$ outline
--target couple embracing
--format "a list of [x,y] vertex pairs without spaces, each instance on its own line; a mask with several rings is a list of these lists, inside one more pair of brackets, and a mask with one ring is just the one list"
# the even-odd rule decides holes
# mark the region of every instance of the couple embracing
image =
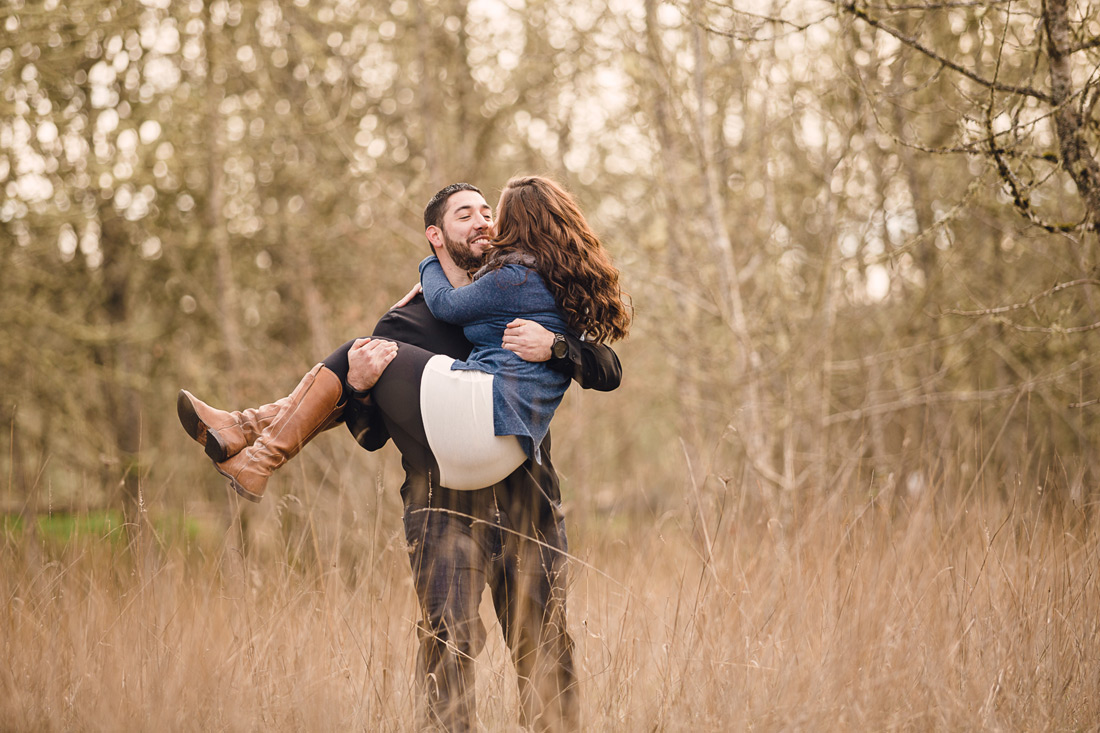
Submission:
[[376,451],[391,438],[402,453],[404,523],[420,610],[417,679],[423,724],[453,731],[475,727],[474,662],[487,636],[477,610],[487,584],[517,671],[523,724],[540,731],[578,728],[572,640],[565,628],[565,564],[567,548],[557,477],[550,460],[549,423],[572,378],[588,389],[616,389],[621,375],[618,359],[606,343],[626,336],[632,315],[619,286],[618,273],[572,197],[548,177],[523,177],[510,180],[500,195],[496,219],[480,190],[464,182],[447,186],[430,199],[424,214],[425,233],[433,252],[420,265],[420,285],[379,321],[370,339],[351,339],[311,369],[289,396],[266,405],[237,412],[220,411],[181,390],[177,404],[180,420],[241,497],[259,502],[271,475],[319,433],[343,421],[363,448]]

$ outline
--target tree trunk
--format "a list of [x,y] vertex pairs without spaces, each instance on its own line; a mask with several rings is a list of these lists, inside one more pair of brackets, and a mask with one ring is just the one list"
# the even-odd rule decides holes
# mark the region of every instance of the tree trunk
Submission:
[[216,267],[214,275],[216,304],[216,319],[221,330],[225,359],[224,382],[230,404],[236,404],[239,397],[239,378],[243,349],[238,321],[237,297],[232,272],[232,260],[227,231],[223,219],[224,190],[223,186],[224,162],[221,140],[221,121],[218,107],[224,93],[218,77],[224,73],[211,11],[212,0],[208,0],[204,7],[204,39],[207,57],[207,82],[204,121],[207,156],[207,194],[204,212],[204,229],[214,249]]
[[103,256],[102,273],[103,289],[102,308],[110,336],[98,349],[103,366],[104,394],[108,419],[113,432],[119,465],[108,474],[116,474],[127,521],[132,529],[131,541],[138,539],[146,523],[144,499],[141,493],[139,459],[141,444],[141,398],[135,384],[139,371],[131,333],[131,263],[128,255],[131,248],[127,230],[110,201],[100,199],[100,248]]
[[1053,115],[1061,153],[1061,165],[1073,179],[1086,209],[1086,225],[1092,230],[1100,229],[1100,164],[1092,156],[1085,134],[1085,120],[1081,109],[1087,95],[1079,95],[1074,92],[1070,59],[1074,40],[1069,27],[1067,0],[1047,0],[1044,4],[1044,23],[1047,36],[1052,98],[1054,105]]
[[420,124],[423,130],[424,155],[430,183],[433,188],[441,187],[445,171],[441,160],[438,142],[437,122],[443,109],[439,102],[436,78],[437,67],[429,55],[434,46],[432,39],[428,10],[423,3],[415,3],[417,46],[417,59],[420,69],[419,82]]
[[[224,160],[221,139],[221,120],[218,105],[224,94],[222,78],[226,72],[222,68],[217,33],[214,27],[211,7],[216,0],[207,0],[203,7],[203,31],[207,65],[206,102],[204,113],[204,133],[207,155],[207,194],[204,212],[204,229],[214,249],[216,267],[215,276],[216,319],[221,331],[225,362],[223,379],[229,404],[238,405],[240,397],[239,389],[243,347],[238,322],[237,296],[232,273],[232,261],[227,232],[223,219],[223,191]],[[226,503],[226,562],[223,568],[228,586],[241,594],[244,589],[244,562],[247,514],[242,516],[237,502]]]
[[[718,266],[720,291],[718,305],[724,321],[733,334],[739,347],[739,358],[734,367],[738,372],[746,375],[744,397],[746,418],[740,431],[751,464],[771,480],[779,474],[772,468],[768,434],[764,429],[761,410],[757,354],[746,318],[732,243],[725,225],[718,182],[713,163],[714,149],[706,108],[708,96],[706,91],[707,57],[704,30],[698,23],[693,28],[695,128],[700,164],[700,181],[705,203],[704,221],[712,254]],[[697,0],[693,5],[694,16],[700,17]]]
[[[652,115],[658,138],[661,164],[657,172],[659,187],[666,201],[666,228],[665,269],[670,279],[681,286],[688,282],[690,266],[681,237],[685,222],[679,193],[683,184],[677,173],[681,155],[669,121],[667,77],[661,41],[657,29],[656,0],[645,0],[648,58],[654,83]],[[695,310],[684,289],[678,288],[674,294],[675,317],[663,320],[671,332],[669,343],[681,343],[680,358],[674,360],[674,378],[678,409],[678,433],[683,436],[688,452],[688,458],[694,468],[701,468],[701,435],[697,418],[699,399],[694,352],[690,342],[698,327]]]
[[316,284],[314,270],[307,243],[304,237],[293,236],[287,241],[286,207],[282,206],[284,217],[282,230],[285,242],[291,253],[294,269],[293,285],[305,311],[304,315],[309,332],[312,351],[309,359],[319,359],[330,352],[334,346],[329,337],[322,296]]

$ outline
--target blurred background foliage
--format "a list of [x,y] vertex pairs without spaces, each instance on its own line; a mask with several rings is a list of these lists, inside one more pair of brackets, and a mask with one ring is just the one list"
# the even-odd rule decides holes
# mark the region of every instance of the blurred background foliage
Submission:
[[[624,385],[607,396],[573,389],[554,423],[554,452],[569,502],[584,511],[660,513],[694,495],[701,508],[736,496],[780,517],[838,490],[898,503],[929,493],[1046,491],[1083,507],[1095,500],[1097,411],[1092,354],[1098,323],[1096,144],[1100,22],[1091,3],[1022,1],[897,5],[676,0],[282,0],[8,0],[0,10],[0,413],[3,510],[176,507],[222,498],[222,482],[177,425],[173,399],[181,386],[222,407],[258,403],[285,394],[310,366],[348,338],[363,334],[414,281],[425,246],[420,211],[432,192],[457,179],[480,185],[491,202],[511,174],[549,173],[573,191],[615,258],[637,313],[632,336],[616,347],[624,364]],[[278,480],[280,493],[334,491],[355,511],[366,497],[396,503],[395,450],[367,455],[341,430]]]

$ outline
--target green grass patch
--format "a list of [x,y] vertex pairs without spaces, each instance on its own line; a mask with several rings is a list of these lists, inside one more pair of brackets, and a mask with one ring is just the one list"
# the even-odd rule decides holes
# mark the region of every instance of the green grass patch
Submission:
[[[78,538],[112,539],[124,542],[128,539],[124,530],[125,521],[122,511],[109,509],[74,513],[58,512],[34,517],[33,521],[37,535],[49,542],[66,543]],[[155,517],[152,521],[155,533],[167,543],[181,541],[195,542],[201,534],[201,524],[197,519],[178,514]],[[0,515],[0,528],[6,536],[20,540],[26,533],[26,517],[14,514]]]
[[[36,530],[41,537],[53,541],[65,542],[77,537],[104,537],[117,532],[124,522],[122,512],[115,510],[100,510],[88,512],[72,513],[60,512],[37,516],[33,518]],[[2,519],[5,534],[18,536],[26,533],[26,517],[19,515],[4,515]]]

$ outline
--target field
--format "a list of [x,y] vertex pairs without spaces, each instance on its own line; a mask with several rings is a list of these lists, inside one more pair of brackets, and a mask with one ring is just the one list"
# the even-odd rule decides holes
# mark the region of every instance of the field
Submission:
[[[629,338],[615,342],[624,378],[612,393],[571,388],[554,416],[553,456],[562,485],[571,551],[568,626],[575,640],[584,731],[599,733],[745,731],[1100,731],[1100,9],[1094,1],[820,2],[534,0],[0,0],[0,552],[0,733],[66,731],[412,731],[417,610],[402,527],[397,449],[364,452],[346,434],[319,437],[277,477],[261,505],[242,505],[180,426],[175,405],[181,387],[220,408],[238,409],[286,396],[314,363],[373,325],[414,283],[429,248],[423,207],[447,183],[466,180],[483,190],[504,242],[521,217],[502,192],[513,175],[549,174],[572,193],[588,224],[570,239],[602,242],[635,314]],[[517,681],[488,601],[480,608],[490,636],[477,670],[481,730],[516,731]],[[520,238],[524,252],[563,242],[560,211]],[[570,308],[573,331],[598,336],[599,309]],[[556,293],[593,291],[589,276],[563,279],[541,272]],[[481,247],[447,215],[445,240]]]
[[[974,730],[1084,731],[1100,729],[1100,554],[1094,516],[1023,486],[951,502],[943,486],[884,502],[841,490],[794,508],[781,520],[769,515],[749,491],[727,488],[686,493],[691,499],[657,514],[636,508],[610,511],[584,496],[569,500],[573,556],[569,616],[581,674],[584,728],[593,731]],[[205,505],[180,517],[157,517],[154,506],[129,527],[110,516],[5,525],[2,543],[0,729],[21,731],[176,730],[411,730],[414,722],[413,679],[415,605],[393,492],[380,488],[375,512],[331,508],[350,519],[335,523],[314,501],[275,495],[241,558],[223,516]],[[482,616],[493,631],[478,671],[479,716],[484,731],[516,729],[515,679],[488,604]]]

